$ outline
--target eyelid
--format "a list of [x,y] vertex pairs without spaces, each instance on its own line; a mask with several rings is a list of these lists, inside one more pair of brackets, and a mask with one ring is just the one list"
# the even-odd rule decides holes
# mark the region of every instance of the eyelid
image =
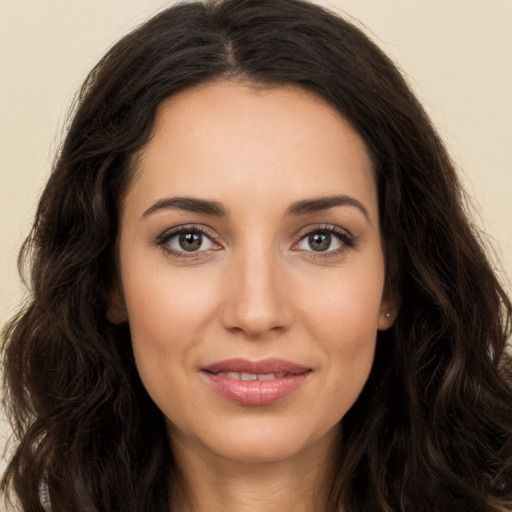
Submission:
[[[213,234],[211,230],[204,226],[195,224],[186,224],[167,229],[158,236],[155,245],[159,247],[168,254],[180,258],[196,258],[204,256],[211,251],[219,250],[222,246],[218,241],[218,237]],[[197,232],[209,239],[216,248],[188,252],[184,250],[178,250],[167,245],[172,238],[186,232]]]
[[[330,224],[320,224],[318,225],[310,225],[300,230],[297,236],[299,240],[292,245],[292,250],[308,253],[308,257],[323,258],[327,258],[331,256],[338,256],[350,249],[354,248],[357,244],[356,238],[346,229]],[[336,249],[323,251],[318,251],[299,249],[293,249],[307,237],[318,232],[328,233],[338,238],[341,243],[341,247]]]
[[[168,254],[177,258],[188,259],[205,257],[213,251],[217,251],[223,247],[214,231],[203,225],[193,224],[184,224],[167,229],[157,237],[155,245]],[[332,224],[318,224],[316,225],[309,225],[301,229],[295,237],[299,239],[292,246],[292,250],[298,252],[307,253],[308,257],[317,258],[327,258],[331,256],[338,256],[353,248],[357,245],[357,240],[348,230]],[[178,250],[170,247],[167,243],[172,238],[184,232],[195,232],[200,233],[211,241],[217,247],[201,250],[188,252],[184,250]],[[321,232],[328,233],[336,237],[341,243],[340,247],[332,250],[320,251],[307,250],[297,247],[305,238],[317,232]]]
[[324,223],[320,224],[315,224],[309,225],[303,228],[298,232],[297,237],[302,239],[306,236],[311,234],[315,232],[322,231],[346,237],[352,239],[354,238],[350,231],[346,229],[333,224],[327,224]]

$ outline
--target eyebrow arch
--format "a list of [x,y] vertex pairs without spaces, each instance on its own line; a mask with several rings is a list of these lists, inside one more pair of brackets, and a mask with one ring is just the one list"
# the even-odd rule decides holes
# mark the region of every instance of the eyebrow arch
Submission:
[[320,212],[338,206],[349,206],[357,208],[365,217],[367,221],[371,224],[370,217],[368,211],[362,203],[353,197],[345,195],[337,195],[332,196],[308,199],[299,201],[291,205],[286,212],[289,215],[298,216],[306,214]]
[[159,210],[166,209],[176,209],[199,213],[202,213],[219,217],[223,217],[227,216],[227,210],[218,202],[194,198],[188,197],[174,197],[172,198],[164,198],[157,201],[143,213],[143,217],[146,217]]

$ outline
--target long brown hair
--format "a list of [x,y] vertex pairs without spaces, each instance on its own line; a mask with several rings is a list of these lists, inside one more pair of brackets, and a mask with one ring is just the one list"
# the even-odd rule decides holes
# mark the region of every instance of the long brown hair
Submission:
[[373,159],[378,187],[381,224],[386,253],[388,282],[401,297],[401,309],[393,328],[378,335],[374,367],[361,396],[343,419],[343,451],[339,454],[329,502],[331,511],[363,512],[368,511],[503,511],[512,505],[512,370],[505,346],[511,331],[512,306],[486,256],[485,245],[467,215],[464,198],[450,158],[425,113],[392,62],[357,28],[321,7],[299,0],[229,0],[179,4],[162,12],[117,43],[91,72],[81,91],[70,127],[38,208],[32,231],[21,250],[20,263],[28,266],[32,297],[4,330],[5,404],[13,423],[15,450],[2,482],[4,493],[10,488],[25,512],[42,511],[40,489],[48,489],[54,511],[167,511],[176,472],[161,413],[144,391],[134,364],[128,324],[114,325],[107,320],[108,299],[116,274],[115,252],[120,199],[132,175],[136,153],[147,143],[157,105],[180,89],[221,78],[243,80],[257,86],[294,84],[319,94],[343,115],[362,136]]

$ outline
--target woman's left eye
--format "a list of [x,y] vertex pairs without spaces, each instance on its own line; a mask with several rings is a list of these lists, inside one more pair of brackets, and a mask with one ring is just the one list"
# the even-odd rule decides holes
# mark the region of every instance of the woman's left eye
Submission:
[[347,233],[324,229],[321,229],[312,231],[303,236],[295,246],[300,250],[318,253],[339,252],[354,245],[353,241]]

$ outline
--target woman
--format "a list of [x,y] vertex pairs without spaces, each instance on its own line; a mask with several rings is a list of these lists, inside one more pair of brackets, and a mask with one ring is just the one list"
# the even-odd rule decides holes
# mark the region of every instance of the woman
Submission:
[[42,196],[31,236],[24,246],[23,258],[31,257],[32,302],[8,325],[5,337],[6,400],[19,441],[3,481],[3,490],[11,486],[24,511],[42,511],[41,499],[55,511],[271,510],[358,511],[508,510],[512,504],[512,453],[511,366],[505,350],[511,327],[512,306],[496,278],[464,209],[464,199],[448,155],[420,106],[393,65],[358,29],[315,5],[296,0],[227,0],[219,2],[182,4],[166,10],[117,43],[88,76],[55,169]]

